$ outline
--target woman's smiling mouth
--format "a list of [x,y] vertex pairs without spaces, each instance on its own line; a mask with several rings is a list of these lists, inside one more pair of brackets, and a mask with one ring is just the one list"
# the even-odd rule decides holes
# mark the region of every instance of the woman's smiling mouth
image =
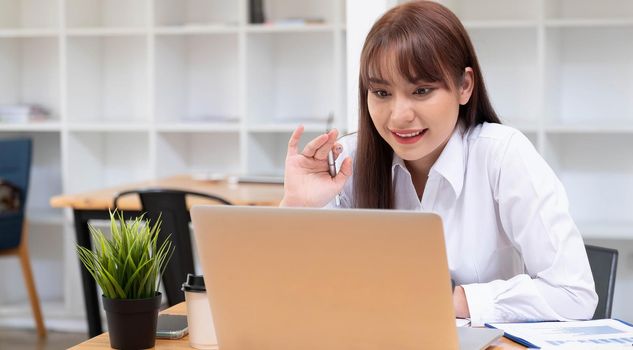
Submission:
[[395,130],[390,130],[397,142],[404,144],[411,144],[416,142],[420,140],[424,136],[428,129],[429,128],[414,130],[401,130],[393,131]]

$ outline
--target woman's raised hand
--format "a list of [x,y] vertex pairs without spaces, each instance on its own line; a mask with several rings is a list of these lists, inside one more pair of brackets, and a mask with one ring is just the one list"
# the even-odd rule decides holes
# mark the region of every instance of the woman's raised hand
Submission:
[[332,200],[342,189],[347,179],[352,173],[352,160],[349,156],[344,160],[337,174],[333,179],[329,173],[327,157],[330,150],[332,150],[336,159],[342,151],[341,145],[336,143],[338,132],[335,128],[328,133],[319,136],[310,141],[300,153],[298,149],[298,144],[305,127],[299,126],[293,133],[289,141],[285,164],[284,187],[284,197],[280,205],[295,207],[322,207]]

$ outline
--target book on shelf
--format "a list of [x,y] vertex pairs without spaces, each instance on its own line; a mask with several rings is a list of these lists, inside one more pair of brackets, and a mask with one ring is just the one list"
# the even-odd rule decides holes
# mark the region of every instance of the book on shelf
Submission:
[[31,104],[18,104],[14,105],[0,105],[0,123],[23,123],[45,121],[49,119],[51,114],[48,109],[39,105]]
[[260,24],[284,26],[300,26],[320,24],[325,24],[325,19],[318,17],[289,17],[271,21],[266,19],[264,0],[249,0],[249,24]]
[[299,26],[316,25],[320,25],[325,24],[325,20],[323,18],[313,17],[289,17],[291,18],[286,18],[278,20],[271,24],[282,26]]
[[250,23],[253,24],[261,24],[265,22],[264,5],[263,0],[250,0],[249,3],[249,15]]

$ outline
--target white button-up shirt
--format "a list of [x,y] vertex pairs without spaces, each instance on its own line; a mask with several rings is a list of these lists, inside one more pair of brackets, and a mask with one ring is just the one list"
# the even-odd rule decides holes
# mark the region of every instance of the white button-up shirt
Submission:
[[[395,196],[395,209],[436,212],[443,219],[449,269],[453,279],[464,288],[473,326],[481,325],[485,322],[500,322],[546,320],[591,319],[598,301],[582,238],[568,210],[568,201],[564,188],[552,170],[525,136],[513,128],[504,125],[484,123],[475,127],[463,136],[457,127],[437,161],[431,168],[422,198],[419,200],[410,175],[403,160],[394,154],[392,165],[392,178]],[[348,155],[354,157],[356,149],[356,133],[340,139],[344,152],[338,159],[339,164]],[[341,207],[353,208],[353,177],[363,174],[353,174],[346,184],[341,194]]]

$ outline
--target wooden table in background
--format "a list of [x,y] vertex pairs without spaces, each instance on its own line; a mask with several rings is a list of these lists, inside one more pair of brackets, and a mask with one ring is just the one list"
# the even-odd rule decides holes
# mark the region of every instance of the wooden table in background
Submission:
[[[133,189],[154,188],[164,188],[185,190],[213,194],[224,198],[236,205],[274,206],[279,204],[283,195],[283,186],[279,184],[232,184],[225,181],[195,180],[188,175],[181,175],[166,178],[129,184],[93,191],[76,194],[62,195],[51,198],[50,203],[52,207],[57,208],[69,207],[74,209],[91,210],[107,210],[112,207],[114,196],[120,192]],[[140,202],[134,195],[120,199],[119,206],[125,210],[141,210]],[[209,202],[201,199],[189,202],[190,205]]]
[[[109,220],[108,210],[113,207],[113,201],[116,194],[127,190],[151,188],[177,189],[211,194],[222,197],[235,205],[277,206],[283,197],[283,186],[279,184],[236,184],[220,181],[194,180],[188,174],[161,179],[129,184],[110,188],[77,194],[56,196],[50,199],[51,207],[60,208],[68,207],[73,209],[77,244],[91,249],[91,239],[88,226],[89,220]],[[102,333],[99,302],[99,298],[95,281],[86,269],[81,264],[81,273],[85,306],[90,337],[94,337]],[[141,214],[141,204],[137,196],[127,196],[119,199],[119,208],[123,211],[125,218],[132,218]],[[203,199],[192,197],[188,202],[189,207],[197,204],[214,203]]]
[[[110,349],[110,346],[108,333],[104,333],[69,349],[74,350],[91,350]],[[176,340],[156,339],[155,349],[160,350],[177,350],[192,349],[189,344],[188,336],[184,336],[186,337]],[[506,338],[502,338],[496,342],[486,350],[521,350],[526,348]],[[168,309],[164,310],[161,314],[186,315],[186,303],[183,302]]]

